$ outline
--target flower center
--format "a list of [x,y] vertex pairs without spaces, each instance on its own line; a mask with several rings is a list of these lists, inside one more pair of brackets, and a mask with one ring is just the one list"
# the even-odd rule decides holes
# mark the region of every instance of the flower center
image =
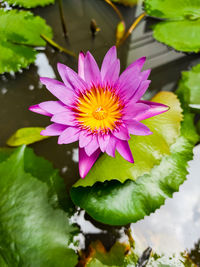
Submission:
[[108,116],[108,112],[102,107],[101,106],[99,107],[94,111],[93,112],[92,114],[94,118],[98,120],[102,120],[106,118]]
[[108,87],[103,88],[101,87],[93,87],[80,95],[75,104],[74,110],[78,125],[83,129],[85,129],[93,133],[102,132],[106,133],[113,130],[121,124],[122,111],[124,106],[119,97],[112,88]]

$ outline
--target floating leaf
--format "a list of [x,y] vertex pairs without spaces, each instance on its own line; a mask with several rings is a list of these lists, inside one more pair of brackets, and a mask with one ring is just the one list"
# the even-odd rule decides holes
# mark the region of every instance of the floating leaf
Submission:
[[110,250],[111,251],[106,251],[106,250],[100,241],[92,242],[89,248],[89,252],[86,257],[83,253],[81,261],[79,263],[79,267],[110,267],[108,266],[117,267],[138,267],[140,266],[153,267],[198,267],[190,261],[187,257],[187,255],[180,255],[168,257],[163,255],[162,256],[156,255],[158,254],[151,253],[151,249],[148,249],[142,253],[138,247],[132,248],[129,244],[116,242]]
[[182,95],[183,100],[184,98],[185,103],[194,109],[200,109],[200,64],[199,64],[195,66],[189,71],[186,71],[182,72],[182,76],[181,80],[179,84],[179,88],[177,92],[180,92]]
[[3,0],[5,2],[6,2],[11,5],[17,5],[21,7],[28,8],[33,8],[39,6],[43,6],[47,5],[52,4],[56,1],[54,0],[5,0],[7,1]]
[[[198,139],[193,121],[193,115],[186,111],[185,110],[184,117],[181,127],[181,133],[174,144],[171,145],[169,155],[163,155],[162,159],[159,164],[153,167],[150,173],[138,176],[136,181],[128,180],[123,183],[116,180],[96,183],[92,186],[82,187],[84,186],[74,187],[71,190],[71,196],[74,203],[87,211],[91,217],[106,224],[115,225],[122,225],[137,221],[143,218],[153,212],[162,205],[163,205],[167,197],[172,197],[173,193],[178,191],[181,184],[185,181],[187,173],[187,162],[193,158],[193,148]],[[103,166],[113,179],[118,178],[118,176],[113,176],[113,165],[104,165],[105,162],[97,161],[96,166],[96,170],[93,174],[95,180],[96,176],[102,177],[102,167]],[[123,168],[121,160],[116,168],[120,175],[121,168]],[[144,160],[147,160],[145,151],[142,154]],[[163,131],[168,128],[163,125]],[[166,131],[166,135],[168,135],[168,131]],[[161,147],[164,145],[159,143]]]
[[58,174],[57,170],[53,169],[50,163],[45,160],[35,156],[31,150],[23,146],[15,150],[1,149],[0,152],[1,157],[0,170],[0,216],[1,220],[0,229],[0,254],[5,261],[10,266],[64,266],[74,267],[77,262],[77,257],[74,251],[68,247],[75,233],[77,233],[77,228],[69,223],[69,213],[63,211],[62,207],[68,207],[69,203],[66,197],[66,191],[64,196],[65,186]]
[[149,127],[153,134],[148,136],[132,136],[129,142],[135,162],[134,164],[130,163],[122,158],[120,154],[116,152],[116,157],[113,158],[104,153],[93,167],[91,172],[87,175],[85,179],[80,179],[74,186],[91,186],[97,181],[103,182],[107,180],[118,180],[122,183],[127,180],[130,179],[135,181],[138,177],[146,173],[149,173],[153,166],[159,163],[164,155],[170,154],[170,145],[173,144],[180,133],[180,122],[182,118],[180,103],[176,95],[170,92],[161,92],[151,100],[156,102],[168,105],[170,108],[168,112],[162,114],[143,121],[143,123]]
[[7,140],[7,145],[14,147],[16,146],[27,145],[43,140],[49,138],[48,136],[43,136],[40,134],[43,129],[44,131],[44,128],[40,127],[27,127],[19,129]]
[[133,6],[137,4],[138,2],[138,0],[113,0],[111,1],[119,4],[122,4],[126,6]]
[[34,62],[36,55],[36,51],[33,47],[41,46],[45,46],[45,41],[39,35],[44,34],[50,38],[52,37],[52,33],[51,28],[47,25],[43,19],[38,16],[35,16],[31,13],[27,11],[7,10],[0,9],[0,66],[0,73],[8,72],[13,71],[17,71],[28,66],[30,63]]
[[166,20],[157,24],[153,28],[153,34],[155,39],[170,46],[179,51],[190,52],[200,52],[200,30],[199,32],[200,24],[200,0],[191,0],[187,1],[183,0],[179,0],[175,1],[171,0],[145,0],[145,9],[148,15],[153,16],[159,18],[165,18]]

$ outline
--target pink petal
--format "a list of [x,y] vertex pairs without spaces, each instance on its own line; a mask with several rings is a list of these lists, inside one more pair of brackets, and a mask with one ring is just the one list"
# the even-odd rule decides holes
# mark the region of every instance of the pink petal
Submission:
[[135,135],[139,135],[143,136],[152,134],[152,133],[148,127],[140,122],[133,120],[131,121],[126,121],[127,126],[129,133]]
[[62,102],[58,101],[45,101],[47,102],[43,102],[39,104],[39,107],[47,112],[51,114],[54,114],[66,111],[66,107],[67,108]]
[[41,131],[41,135],[48,136],[57,136],[61,134],[67,127],[67,126],[59,124],[54,123],[52,124],[47,127],[46,128],[45,130]]
[[54,115],[53,116],[51,119],[51,121],[61,124],[73,126],[75,122],[74,123],[74,118],[73,113],[69,110],[65,109],[67,110],[64,112],[58,113]]
[[110,156],[115,157],[116,142],[117,139],[113,136],[110,136],[110,139],[108,144],[106,148],[106,151],[105,152]]
[[145,80],[147,81],[143,81],[140,85],[139,87],[134,94],[131,99],[131,101],[133,101],[137,102],[145,93],[148,88],[151,81],[149,80]]
[[131,120],[133,119],[139,121],[138,117],[140,118],[141,115],[146,113],[149,109],[149,106],[143,103],[135,103],[135,99],[133,102],[132,100],[125,106],[124,110],[124,114],[125,113],[123,117],[123,120]]
[[39,103],[38,105],[33,105],[29,107],[29,110],[33,112],[47,116],[52,116],[52,114],[48,112],[47,112],[39,107]]
[[84,62],[85,56],[83,52],[81,52],[79,53],[78,64],[78,74],[84,81]]
[[99,146],[102,152],[106,152],[105,151],[110,139],[110,134],[106,134],[106,135],[101,136],[103,135],[98,135],[98,138]]
[[100,149],[98,149],[90,156],[88,156],[85,152],[84,148],[79,148],[79,173],[81,178],[85,178],[85,177],[88,173],[91,168],[97,159],[100,153],[101,153]]
[[58,139],[58,144],[67,144],[72,143],[78,140],[79,139],[80,131],[78,128],[72,127],[68,127],[67,129],[62,132]]
[[119,129],[112,132],[113,135],[119,139],[124,140],[129,140],[130,138],[130,136],[126,127],[120,126],[120,127]]
[[89,86],[96,85],[100,85],[101,83],[101,76],[99,68],[94,58],[91,54],[90,52],[87,52],[85,57],[84,64],[84,72],[85,80],[88,84]]
[[86,131],[82,131],[80,132],[79,141],[79,147],[82,148],[86,146],[92,141],[93,137],[90,133],[89,135]]
[[116,146],[117,151],[119,152],[124,159],[132,163],[134,163],[134,160],[129,146],[128,141],[118,140]]
[[145,112],[142,114],[138,114],[137,119],[137,120],[141,121],[139,120],[144,120],[151,117],[161,114],[169,110],[169,107],[163,104],[157,103],[156,102],[146,101],[141,100],[138,102],[146,105],[148,105],[149,109]]
[[144,71],[140,74],[143,80],[147,80],[151,72],[151,69],[149,69]]
[[108,84],[111,85],[115,84],[118,78],[119,78],[120,68],[120,60],[118,59],[112,63],[106,73],[104,77],[104,80],[102,79],[104,83],[104,84]]
[[114,61],[115,62],[117,58],[117,54],[116,47],[114,46],[110,48],[106,54],[103,60],[101,68],[101,74],[102,80],[103,80],[106,74],[109,70],[111,65],[112,65]]
[[84,91],[88,87],[86,83],[77,73],[67,66],[64,65],[60,63],[58,63],[58,68],[59,70],[63,70],[63,74],[65,78],[65,84],[71,88],[78,93],[80,92],[78,91]]
[[99,148],[99,144],[97,138],[97,136],[95,135],[93,135],[92,141],[86,146],[84,148],[87,155],[90,156]]
[[73,101],[74,96],[74,92],[69,88],[64,85],[64,84],[56,80],[49,78],[40,78],[41,83],[45,85],[48,90],[62,102],[67,105],[70,105]]
[[129,65],[124,72],[126,72],[126,71],[131,69],[134,73],[136,73],[140,72],[146,60],[146,57],[142,57],[138,59]]

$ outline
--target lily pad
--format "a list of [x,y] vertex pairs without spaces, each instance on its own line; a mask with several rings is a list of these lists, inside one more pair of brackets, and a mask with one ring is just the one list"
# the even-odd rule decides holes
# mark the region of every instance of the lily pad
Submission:
[[199,32],[200,24],[200,2],[197,0],[191,0],[187,1],[183,0],[179,0],[175,1],[171,0],[145,0],[145,10],[148,15],[165,20],[157,24],[153,28],[153,35],[155,39],[179,51],[190,52],[196,52],[196,53],[200,51],[200,30]]
[[[39,6],[45,6],[51,4],[52,4],[56,1],[54,0],[6,0],[6,1],[7,3],[11,5],[17,5],[21,7],[28,8],[33,8]],[[5,1],[5,0],[2,0],[4,1]]]
[[161,92],[152,99],[152,101],[162,103],[167,105],[171,108],[167,112],[143,121],[143,123],[149,127],[153,134],[148,136],[132,136],[129,143],[135,161],[134,164],[130,163],[122,158],[120,154],[116,152],[116,157],[112,158],[106,154],[102,155],[89,173],[85,179],[81,179],[73,186],[91,186],[97,182],[102,182],[116,179],[122,183],[129,179],[136,181],[139,176],[149,173],[153,166],[159,163],[163,156],[170,154],[170,145],[173,144],[180,133],[180,122],[182,118],[180,103],[176,95],[170,92]]
[[[136,181],[128,180],[123,183],[117,180],[96,183],[92,186],[82,187],[84,186],[74,187],[71,190],[71,196],[74,203],[87,211],[90,216],[103,223],[113,225],[122,225],[137,221],[143,218],[153,212],[165,203],[165,198],[172,197],[173,193],[178,191],[181,184],[185,181],[187,173],[187,162],[193,158],[193,148],[198,140],[198,136],[193,121],[193,115],[186,111],[184,113],[184,119],[181,125],[181,134],[171,146],[169,155],[163,155],[162,159],[159,164],[153,167],[150,173],[139,176]],[[101,175],[102,165],[97,160],[95,177],[98,173],[98,167],[99,169],[99,176]],[[104,168],[108,171],[112,166],[108,165],[104,165]],[[146,155],[143,151],[143,158],[146,159]],[[118,161],[119,170],[122,164]],[[109,172],[112,178],[117,178],[112,176],[112,172]],[[163,130],[166,128],[163,125]]]
[[180,81],[179,86],[178,92],[180,92],[180,93],[185,100],[185,103],[195,110],[200,110],[200,64],[199,64],[195,66],[189,71],[186,71],[182,72],[182,77]]
[[40,135],[41,131],[45,128],[39,127],[26,127],[24,128],[18,129],[7,141],[7,145],[14,147],[16,146],[27,145],[43,140],[49,138],[48,136],[44,136]]
[[34,47],[43,46],[47,45],[45,42],[40,36],[42,33],[52,39],[52,31],[50,27],[46,24],[45,20],[38,16],[34,16],[31,12],[26,11],[10,10],[6,10],[0,9],[0,66],[0,74],[5,72],[16,71],[20,70],[22,68],[26,68],[30,63],[34,62],[37,53]]
[[69,223],[69,212],[65,212],[64,209],[70,209],[69,201],[66,196],[65,188],[64,184],[57,171],[53,169],[50,163],[43,159],[36,157],[31,150],[23,146],[15,150],[5,149],[0,150],[1,159],[0,168],[0,216],[1,220],[0,229],[0,254],[7,265],[15,267],[20,266],[68,266],[74,267],[77,262],[77,255],[69,246],[72,241],[73,237],[77,232],[77,228]]

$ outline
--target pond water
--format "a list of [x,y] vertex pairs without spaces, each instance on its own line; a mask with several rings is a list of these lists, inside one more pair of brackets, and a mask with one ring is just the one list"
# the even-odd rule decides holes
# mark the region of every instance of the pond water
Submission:
[[[131,225],[134,237],[144,249],[149,245],[158,252],[169,254],[182,251],[186,249],[191,252],[192,257],[200,264],[200,247],[198,243],[200,236],[200,195],[199,191],[200,185],[199,175],[200,171],[199,163],[200,145],[194,149],[195,159],[190,163],[188,179],[180,188],[180,192],[174,194],[173,199],[168,199],[163,207],[143,220]],[[38,48],[39,52],[36,62],[28,69],[15,74],[0,75],[0,96],[1,114],[0,118],[1,132],[0,145],[4,146],[8,137],[21,127],[32,126],[47,126],[49,119],[28,111],[29,106],[52,98],[52,95],[39,83],[39,76],[47,76],[53,78],[59,78],[56,68],[57,62],[63,63],[76,70],[77,66],[76,60],[47,46],[46,50]],[[112,8],[102,0],[63,0],[64,11],[69,37],[67,42],[63,36],[57,4],[42,8],[37,8],[32,11],[45,18],[47,22],[53,29],[55,42],[76,52],[90,50],[99,63],[110,46],[115,43],[115,30],[118,19]],[[153,68],[150,78],[152,81],[147,98],[161,90],[175,90],[180,76],[181,72],[200,62],[200,58],[198,55],[178,53],[155,41],[152,37],[149,26],[155,24],[154,20],[147,18],[140,24],[126,43],[120,47],[119,54],[122,64],[122,70],[135,59],[142,56],[147,56],[146,68]],[[54,166],[60,169],[61,174],[64,178],[68,190],[78,178],[78,151],[77,144],[57,146],[57,138],[53,138],[32,145],[36,153],[53,162]],[[117,238],[123,238],[124,228],[107,226],[97,223],[82,211],[77,211],[76,215],[71,219],[80,225],[81,230],[85,235],[85,239],[81,239],[81,247],[87,246],[91,240],[100,239],[108,249]],[[133,8],[120,7],[128,26],[142,10],[141,4]],[[91,38],[90,22],[93,17],[101,29],[95,38]]]

